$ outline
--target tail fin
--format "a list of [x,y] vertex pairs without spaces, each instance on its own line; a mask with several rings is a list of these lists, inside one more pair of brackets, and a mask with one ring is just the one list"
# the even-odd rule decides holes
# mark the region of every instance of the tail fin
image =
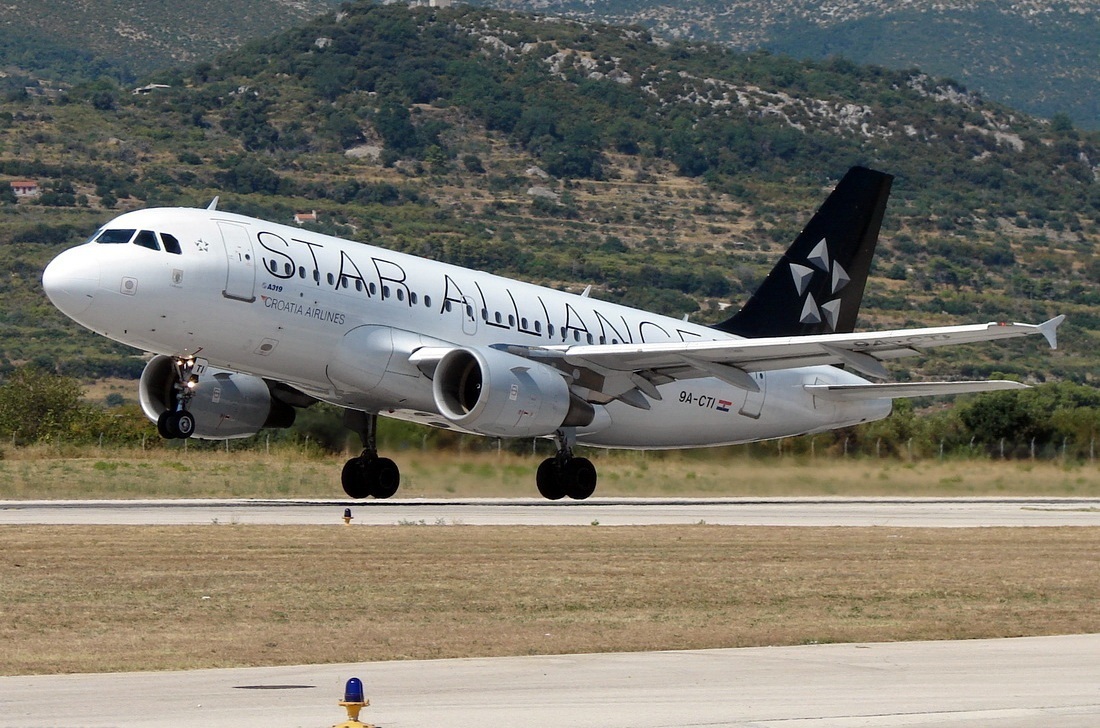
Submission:
[[748,338],[810,335],[834,332],[845,333],[853,331],[869,271],[893,176],[861,167],[852,167],[842,179],[752,297],[737,313],[713,328]]

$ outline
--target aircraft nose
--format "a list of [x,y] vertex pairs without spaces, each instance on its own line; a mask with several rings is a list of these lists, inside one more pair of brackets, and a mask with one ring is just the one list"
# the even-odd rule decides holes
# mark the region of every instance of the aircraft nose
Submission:
[[43,288],[51,302],[60,310],[67,315],[74,318],[88,309],[97,293],[99,286],[99,267],[94,255],[82,247],[64,251],[50,262],[43,272],[42,280]]

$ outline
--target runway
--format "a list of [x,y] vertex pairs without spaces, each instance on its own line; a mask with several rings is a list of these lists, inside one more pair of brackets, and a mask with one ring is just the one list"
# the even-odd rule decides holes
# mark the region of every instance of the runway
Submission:
[[[476,728],[591,726],[595,728],[684,728],[693,726],[812,727],[958,726],[966,728],[1092,728],[1100,723],[1100,635],[948,642],[825,645],[652,653],[575,655],[89,675],[0,677],[0,728],[42,728],[59,723],[86,728],[162,728],[193,725],[215,728],[255,724],[279,727],[330,726],[345,719],[338,702],[347,677],[361,677],[371,704],[361,719],[385,728],[417,728],[440,725]],[[347,501],[329,500],[1,501],[0,525],[69,524],[99,525],[327,524],[341,527],[344,508],[351,507],[354,527],[409,524],[448,525],[590,525],[707,524],[797,526],[970,527],[1100,526],[1100,499],[1004,498],[943,499],[925,498],[607,499],[578,503],[523,499]]]
[[691,524],[791,526],[988,527],[1100,526],[1100,498],[884,498],[648,499],[610,498],[552,502],[537,498],[521,499],[471,499],[439,500],[395,499],[384,501],[318,500],[246,500],[0,501],[0,524],[163,525],[248,524],[315,525],[342,523],[344,508],[351,508],[354,525],[591,525],[622,525]]
[[0,678],[0,728],[36,728],[59,724],[89,728],[113,726],[235,728],[242,725],[263,725],[269,728],[329,726],[345,719],[338,704],[347,677],[360,677],[371,704],[360,718],[384,728],[491,728],[589,726],[604,728],[686,728],[692,726],[752,726],[756,728],[930,726],[1001,728],[1094,728],[1100,721],[1100,635],[949,642],[834,645],[676,652],[422,661],[160,673],[18,677]]

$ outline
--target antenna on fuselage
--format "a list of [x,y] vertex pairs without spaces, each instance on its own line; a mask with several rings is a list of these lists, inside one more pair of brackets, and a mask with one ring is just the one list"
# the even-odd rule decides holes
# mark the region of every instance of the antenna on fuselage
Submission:
[[208,205],[206,209],[212,211],[216,211],[218,202],[219,202],[220,196],[215,196]]

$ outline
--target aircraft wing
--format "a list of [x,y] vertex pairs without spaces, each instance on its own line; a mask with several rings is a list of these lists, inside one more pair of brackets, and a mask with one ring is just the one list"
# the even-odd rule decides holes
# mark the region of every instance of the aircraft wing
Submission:
[[[1060,315],[1041,324],[994,322],[983,324],[869,332],[667,343],[529,347],[501,347],[515,353],[567,370],[587,372],[588,390],[644,407],[640,393],[659,400],[656,386],[674,380],[713,376],[752,392],[759,388],[751,373],[816,365],[843,365],[876,379],[888,377],[883,361],[920,353],[924,349],[939,346],[965,344],[1038,334],[1043,335],[1052,348],[1057,348],[1056,330],[1066,317]],[[993,386],[986,382],[938,383],[940,390],[925,388],[917,395],[872,384],[873,389],[821,392],[821,396],[850,399],[931,395],[1007,387],[1003,383]],[[577,379],[584,385],[585,375]],[[952,391],[946,384],[956,385]]]

